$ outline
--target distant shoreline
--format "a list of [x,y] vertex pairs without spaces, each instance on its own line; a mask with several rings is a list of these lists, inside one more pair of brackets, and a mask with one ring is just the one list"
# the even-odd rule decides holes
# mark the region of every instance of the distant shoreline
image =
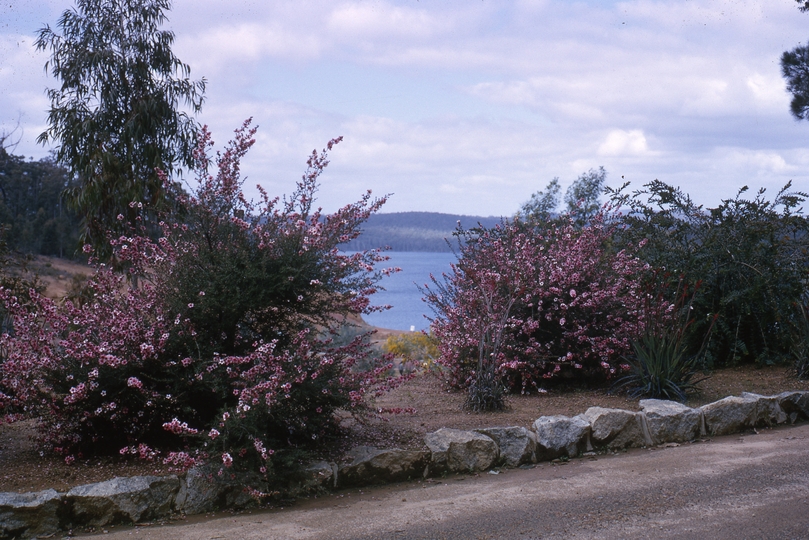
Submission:
[[463,228],[472,228],[477,226],[492,227],[501,222],[503,218],[491,216],[487,217],[436,213],[437,212],[400,212],[372,214],[362,227],[362,234],[356,239],[343,245],[345,251],[359,251],[377,248],[389,247],[391,251],[404,252],[424,252],[447,253],[452,252],[453,234],[456,230],[459,222]]

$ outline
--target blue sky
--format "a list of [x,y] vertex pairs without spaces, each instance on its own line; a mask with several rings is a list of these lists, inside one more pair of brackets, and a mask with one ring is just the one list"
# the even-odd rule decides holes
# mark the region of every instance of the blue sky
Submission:
[[[393,194],[383,212],[418,210],[485,215],[509,215],[556,175],[564,188],[584,171],[604,165],[610,186],[629,180],[635,188],[656,178],[678,186],[709,207],[746,185],[773,193],[791,179],[797,188],[809,190],[809,123],[796,123],[788,113],[789,98],[779,68],[780,53],[809,39],[809,14],[800,14],[793,0],[687,0],[610,2],[555,0],[248,1],[175,0],[168,25],[176,34],[175,53],[192,67],[192,76],[208,79],[207,100],[198,119],[209,126],[221,146],[247,116],[260,125],[257,143],[243,163],[248,187],[261,182],[273,195],[291,191],[309,153],[340,134],[346,139],[333,150],[331,165],[324,176],[319,202],[329,211],[358,198],[366,189]],[[12,0],[0,6],[0,129],[11,129],[19,116],[23,130],[17,152],[40,158],[49,151],[34,142],[44,128],[48,103],[43,90],[57,83],[42,71],[48,55],[32,50],[37,28],[55,24],[61,12],[73,5],[71,0]]]

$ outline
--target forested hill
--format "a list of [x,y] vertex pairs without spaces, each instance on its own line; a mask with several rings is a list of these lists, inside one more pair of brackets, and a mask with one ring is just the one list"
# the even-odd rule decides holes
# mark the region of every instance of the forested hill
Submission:
[[389,246],[394,251],[447,252],[451,249],[445,239],[455,242],[452,236],[459,220],[464,228],[472,228],[480,224],[489,228],[500,222],[501,217],[484,217],[426,212],[402,212],[400,213],[385,213],[372,215],[363,227],[363,233],[359,238],[344,245],[343,250],[354,251]]

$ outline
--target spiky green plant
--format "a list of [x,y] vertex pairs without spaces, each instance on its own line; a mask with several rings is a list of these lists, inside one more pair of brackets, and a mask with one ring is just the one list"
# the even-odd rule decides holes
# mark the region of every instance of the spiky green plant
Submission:
[[657,335],[650,332],[633,343],[633,353],[625,358],[629,366],[629,373],[616,382],[614,389],[627,389],[630,397],[635,398],[642,397],[674,400],[684,402],[688,393],[696,389],[696,385],[703,380],[691,381],[698,372],[697,368],[699,357],[686,354],[682,341],[676,332],[668,332]]
[[707,323],[708,328],[703,337],[702,344],[696,354],[690,352],[686,338],[694,329],[693,306],[701,285],[700,281],[691,287],[681,278],[675,297],[678,298],[672,308],[677,315],[669,320],[659,317],[652,318],[647,324],[645,334],[633,341],[631,354],[623,356],[629,371],[613,385],[613,390],[627,390],[628,395],[633,398],[641,397],[673,400],[684,402],[688,393],[697,390],[696,385],[707,377],[695,381],[691,380],[698,374],[698,366],[702,364],[711,332],[718,317],[716,313]]
[[475,376],[468,389],[467,398],[463,407],[474,412],[487,412],[503,410],[507,407],[505,397],[507,389],[501,378],[496,373],[493,365],[485,366],[481,372]]

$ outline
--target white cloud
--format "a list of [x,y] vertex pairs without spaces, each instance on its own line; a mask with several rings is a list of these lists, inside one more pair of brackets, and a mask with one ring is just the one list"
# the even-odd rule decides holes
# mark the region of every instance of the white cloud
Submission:
[[630,155],[635,156],[647,153],[648,149],[647,140],[642,130],[632,130],[628,131],[617,129],[609,132],[597,151],[599,156],[609,156],[609,157]]
[[758,73],[754,73],[746,79],[746,84],[756,101],[757,105],[769,109],[782,112],[788,109],[788,105],[790,100],[789,95],[786,91],[785,84],[783,79],[772,74],[765,75]]
[[371,38],[378,38],[389,39],[393,36],[399,36],[426,38],[433,34],[440,28],[437,22],[423,9],[415,9],[403,7],[396,7],[384,2],[348,3],[337,7],[329,15],[327,27],[332,33],[346,38],[350,37],[366,39]]
[[[518,0],[498,2],[383,0],[266,0],[177,0],[169,19],[177,37],[175,53],[192,67],[192,77],[209,79],[208,96],[200,120],[211,125],[216,140],[224,142],[245,117],[253,115],[262,128],[244,166],[250,185],[260,181],[272,193],[288,192],[303,169],[307,155],[337,134],[347,137],[334,151],[321,193],[323,206],[334,208],[371,188],[377,193],[396,192],[385,211],[418,209],[477,214],[509,214],[556,175],[562,177],[563,187],[584,170],[604,164],[611,180],[623,176],[637,185],[658,178],[681,186],[699,201],[713,204],[745,183],[778,187],[791,178],[799,185],[809,185],[809,153],[802,148],[809,126],[792,121],[778,63],[781,52],[805,41],[805,18],[791,1],[739,0],[636,0],[625,2],[571,2],[564,0]],[[32,40],[33,35],[0,27],[0,110],[13,121],[18,109],[23,113],[27,140],[41,132],[47,106],[43,88],[56,82],[42,73],[45,56],[16,48],[16,35]],[[73,0],[48,0],[51,26]],[[32,0],[12,3],[10,20],[26,18]],[[44,155],[45,150],[31,143],[27,155]]]
[[790,166],[780,153],[773,151],[749,151],[744,149],[734,148],[730,148],[721,150],[727,163],[735,169],[742,170],[747,174],[741,177],[753,175],[758,176],[772,174],[780,174],[789,173],[795,171],[795,167]]
[[[269,58],[289,60],[311,60],[319,57],[323,44],[315,36],[299,35],[278,27],[257,23],[244,23],[237,25],[228,25],[215,27],[193,36],[182,37],[177,44],[177,55],[184,61],[192,65],[195,73],[205,73],[209,78],[213,73],[227,77],[235,71],[240,79],[249,78],[259,62]],[[235,68],[247,66],[249,70],[245,73],[239,73]]]

